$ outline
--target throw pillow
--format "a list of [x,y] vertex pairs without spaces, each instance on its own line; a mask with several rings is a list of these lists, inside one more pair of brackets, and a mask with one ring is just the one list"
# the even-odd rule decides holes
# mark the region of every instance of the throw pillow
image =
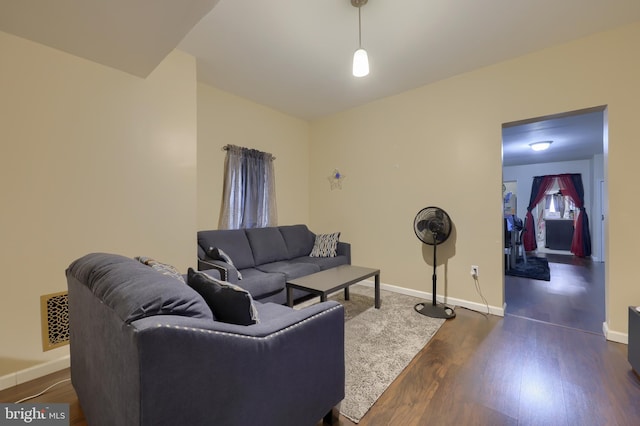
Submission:
[[336,232],[329,234],[320,234],[316,235],[314,246],[309,256],[312,257],[335,257],[337,254],[337,246],[340,234],[340,232]]
[[[209,247],[208,253],[209,257],[216,260],[220,260],[230,265],[235,268],[234,264],[230,257],[221,249],[214,247]],[[242,280],[242,276],[240,272],[241,271],[237,271],[238,276],[238,280]]]
[[200,294],[204,299],[211,310],[216,319],[223,322],[241,325],[249,325],[258,323],[259,321],[256,309],[251,295],[245,290],[228,282],[217,280],[204,273],[189,268],[187,276],[187,284]]
[[174,266],[167,264],[159,262],[151,258],[143,256],[138,256],[134,259],[144,264],[165,275],[171,276],[185,284],[185,281],[181,273]]

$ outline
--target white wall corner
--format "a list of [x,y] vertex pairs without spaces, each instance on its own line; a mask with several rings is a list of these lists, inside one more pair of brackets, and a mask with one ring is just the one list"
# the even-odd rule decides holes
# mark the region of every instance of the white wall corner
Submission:
[[628,344],[628,334],[614,331],[610,330],[607,322],[603,322],[603,334],[607,340],[615,342],[624,344]]

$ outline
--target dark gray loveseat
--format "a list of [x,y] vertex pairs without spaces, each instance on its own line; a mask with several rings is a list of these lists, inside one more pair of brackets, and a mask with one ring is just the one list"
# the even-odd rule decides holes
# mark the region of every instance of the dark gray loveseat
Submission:
[[[305,224],[273,227],[231,230],[205,230],[197,232],[198,250],[198,270],[218,269],[223,279],[236,284],[249,291],[255,300],[275,302],[281,304],[287,303],[285,285],[286,281],[341,265],[351,263],[351,247],[349,243],[339,241],[337,247],[337,255],[333,257],[310,257],[316,236]],[[217,260],[210,256],[211,249],[220,248],[231,258],[233,266],[221,260]],[[309,294],[299,290],[294,290],[294,299]],[[238,280],[238,270],[243,278]]]
[[344,308],[336,302],[323,302],[298,311],[275,303],[255,303],[260,323],[244,326],[215,321],[211,311],[201,296],[186,284],[127,257],[111,254],[93,253],[76,260],[67,269],[70,327],[71,379],[88,424],[94,426],[252,425],[297,426],[314,425],[344,398]]

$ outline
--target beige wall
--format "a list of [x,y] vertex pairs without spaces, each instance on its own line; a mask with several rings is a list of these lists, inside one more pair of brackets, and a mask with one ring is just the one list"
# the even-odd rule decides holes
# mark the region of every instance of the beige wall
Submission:
[[276,157],[275,165],[278,224],[282,225],[302,223],[308,223],[309,215],[308,176],[309,152],[309,126],[307,122],[284,114],[204,84],[198,84],[198,229],[217,229],[223,188],[225,151],[221,148],[228,144],[242,146],[272,153]]
[[[607,320],[612,331],[626,333],[626,305],[640,305],[640,287],[634,282],[634,262],[640,231],[634,225],[640,201],[629,195],[640,147],[637,143],[637,100],[640,96],[640,57],[634,53],[640,40],[640,23],[452,78],[310,123],[308,123],[196,82],[194,58],[180,52],[174,52],[145,80],[0,32],[0,135],[0,193],[2,197],[2,302],[0,318],[0,376],[12,365],[27,366],[67,354],[66,347],[43,353],[40,344],[39,295],[66,289],[64,270],[72,260],[90,251],[109,251],[131,256],[148,254],[183,269],[195,263],[195,230],[217,227],[221,194],[224,153],[220,147],[230,143],[268,151],[275,154],[279,224],[306,223],[316,232],[343,231],[342,239],[353,244],[353,262],[382,268],[382,282],[430,292],[431,252],[413,235],[412,224],[417,211],[431,204],[446,208],[456,225],[450,241],[440,248],[439,289],[450,297],[481,303],[469,274],[470,264],[480,265],[480,284],[489,304],[500,307],[503,301],[501,195],[501,123],[606,104],[609,130],[605,160],[610,202],[607,226]],[[335,167],[346,176],[342,190],[331,190],[327,178]]]
[[66,347],[42,353],[40,333],[40,295],[66,290],[64,271],[71,261],[89,252],[102,251],[119,253],[128,256],[147,255],[172,264],[183,270],[195,263],[196,197],[196,80],[195,59],[183,53],[175,51],[146,79],[142,79],[0,32],[0,141],[1,247],[0,376],[18,368],[63,356],[69,351]]
[[[503,303],[503,271],[501,203],[501,125],[508,122],[608,104],[609,132],[607,161],[609,197],[607,268],[607,320],[610,331],[623,333],[627,331],[627,304],[640,305],[640,286],[636,282],[635,265],[640,229],[635,226],[640,200],[628,194],[637,180],[637,162],[640,155],[638,140],[638,100],[640,96],[640,56],[635,53],[640,42],[640,23],[583,39],[455,77],[316,121],[311,124],[310,177],[311,227],[342,231],[344,240],[352,241],[353,263],[381,267],[383,282],[421,291],[431,292],[431,250],[425,250],[412,231],[414,215],[423,207],[435,205],[446,209],[456,225],[451,240],[440,249],[439,294],[445,291],[449,297],[481,303],[469,273],[471,263],[480,266],[479,283],[490,305],[501,307]],[[346,175],[342,190],[331,191],[326,178],[335,167]]]

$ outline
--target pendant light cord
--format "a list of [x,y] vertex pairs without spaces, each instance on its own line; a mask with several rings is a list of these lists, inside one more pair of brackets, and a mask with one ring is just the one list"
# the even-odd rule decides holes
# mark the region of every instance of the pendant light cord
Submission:
[[359,29],[359,49],[363,48],[362,47],[361,40],[361,6],[358,6],[358,11]]

